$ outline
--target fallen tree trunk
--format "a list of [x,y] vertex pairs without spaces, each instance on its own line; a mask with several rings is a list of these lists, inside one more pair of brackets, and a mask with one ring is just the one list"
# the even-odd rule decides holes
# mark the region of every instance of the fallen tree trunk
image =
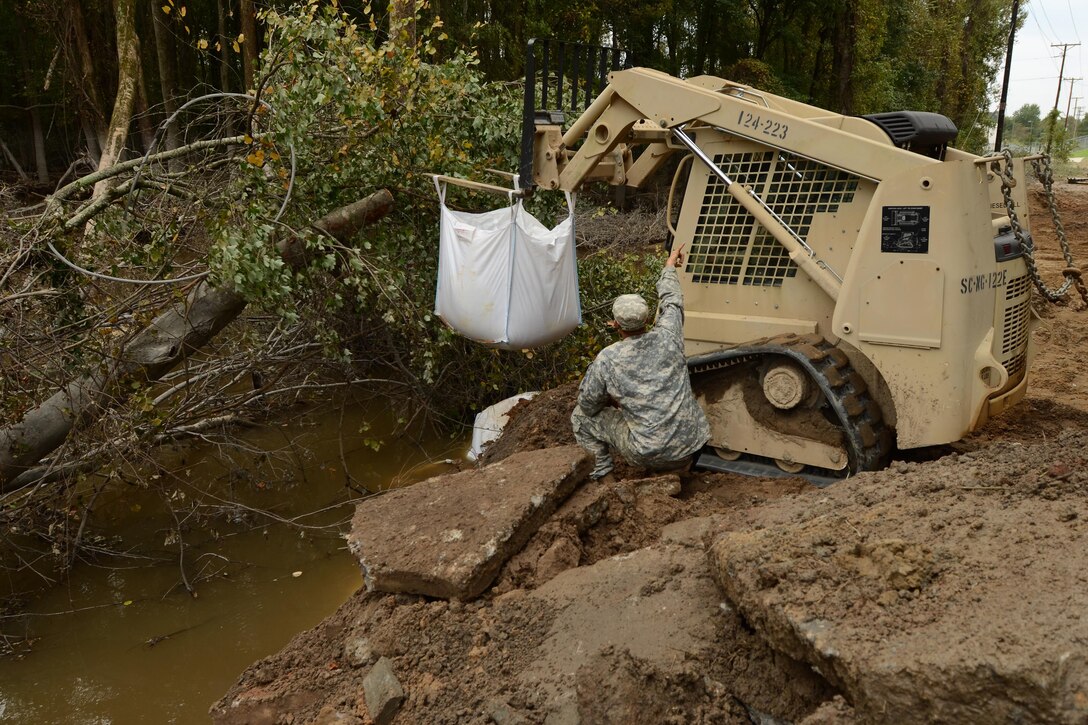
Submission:
[[[59,447],[76,428],[96,419],[108,410],[121,404],[136,387],[156,381],[202,347],[240,314],[246,306],[246,299],[231,287],[218,288],[203,280],[189,294],[183,302],[160,315],[126,344],[112,359],[97,370],[67,384],[42,404],[25,414],[20,422],[0,430],[0,492],[6,492],[19,474]],[[312,225],[341,242],[345,242],[360,228],[385,216],[392,207],[392,195],[386,190],[381,190],[362,200],[335,210]],[[279,241],[278,250],[286,262],[297,269],[309,259],[305,245],[297,237]]]

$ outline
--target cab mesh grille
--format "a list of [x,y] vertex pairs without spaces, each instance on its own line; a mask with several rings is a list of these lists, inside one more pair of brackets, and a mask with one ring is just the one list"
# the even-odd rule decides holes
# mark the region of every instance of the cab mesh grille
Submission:
[[[708,181],[692,242],[688,266],[694,283],[737,284],[760,286],[780,286],[785,278],[795,276],[797,272],[786,251],[726,190],[725,184],[714,175]],[[752,189],[803,239],[808,234],[814,215],[836,212],[840,204],[851,202],[858,184],[857,178],[812,161],[772,151],[715,156],[714,161],[733,180]]]

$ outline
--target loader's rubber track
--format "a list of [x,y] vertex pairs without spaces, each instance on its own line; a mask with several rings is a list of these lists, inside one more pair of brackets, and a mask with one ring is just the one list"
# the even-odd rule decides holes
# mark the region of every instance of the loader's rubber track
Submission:
[[883,468],[887,464],[894,438],[892,431],[885,424],[879,407],[869,394],[864,380],[853,368],[846,354],[819,335],[788,334],[742,344],[735,347],[689,358],[688,364],[693,386],[697,389],[699,375],[772,356],[786,357],[801,365],[820,389],[843,431],[849,462],[845,471],[836,471],[807,467],[823,476],[840,477],[858,472]]

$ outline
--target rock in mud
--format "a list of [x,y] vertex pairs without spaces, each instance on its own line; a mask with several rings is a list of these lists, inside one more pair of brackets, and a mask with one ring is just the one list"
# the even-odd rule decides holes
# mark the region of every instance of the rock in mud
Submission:
[[536,575],[536,582],[541,583],[549,580],[563,571],[577,566],[581,555],[581,551],[577,543],[569,538],[560,536],[556,539],[540,558],[537,564]]
[[500,699],[496,699],[490,703],[488,707],[490,720],[496,725],[527,725],[528,721],[523,716],[518,713],[505,701]]
[[387,725],[392,721],[404,700],[404,692],[402,687],[393,672],[391,661],[383,656],[374,666],[363,681],[364,697],[368,712],[376,725]]
[[655,477],[637,480],[633,482],[634,487],[637,495],[642,496],[650,495],[679,496],[681,492],[681,484],[680,477],[674,473]]
[[354,637],[347,640],[344,645],[344,657],[352,667],[361,667],[370,664],[376,657],[370,644],[369,640],[365,637]]
[[592,463],[591,455],[575,445],[516,454],[484,468],[436,477],[362,502],[357,509],[347,543],[361,563],[367,590],[394,593],[408,593],[463,601],[475,598],[491,584],[504,562],[523,547],[526,542],[589,473]]
[[802,720],[798,725],[859,725],[854,711],[842,697],[837,694],[834,698],[824,703],[811,714]]
[[971,476],[953,459],[903,473],[885,472],[835,484],[814,501],[781,501],[764,510],[751,529],[722,533],[713,544],[712,556],[721,586],[745,618],[773,648],[813,665],[848,697],[860,722],[889,723],[970,722],[1088,722],[1088,620],[1080,615],[1088,608],[1088,503],[1080,477],[1051,488],[1042,450],[1037,456],[999,452],[987,459],[971,460]]

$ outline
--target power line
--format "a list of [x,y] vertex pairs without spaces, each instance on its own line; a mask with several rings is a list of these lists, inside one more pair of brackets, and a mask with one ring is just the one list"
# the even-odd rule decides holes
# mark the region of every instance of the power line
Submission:
[[[1035,23],[1040,34],[1045,42],[1050,43],[1050,38],[1047,34],[1042,28],[1035,14],[1030,14],[1031,18]],[[1055,59],[1053,55],[1048,56],[1052,63],[1053,63]]]
[[1040,2],[1038,6],[1043,15],[1043,16],[1047,23],[1048,27],[1050,27],[1052,33],[1057,37],[1057,34],[1051,21],[1046,11],[1045,2]]
[[1021,78],[1011,79],[1011,83],[1030,81],[1051,80],[1057,77],[1056,75],[1050,75],[1046,76],[1027,78]]

